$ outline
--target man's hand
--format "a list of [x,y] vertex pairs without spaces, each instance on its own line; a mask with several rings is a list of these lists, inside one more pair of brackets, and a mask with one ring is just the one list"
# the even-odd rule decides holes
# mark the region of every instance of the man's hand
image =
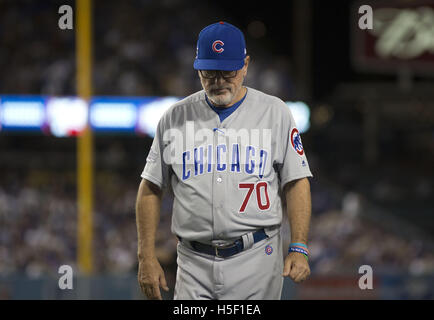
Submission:
[[142,291],[148,299],[153,300],[162,300],[161,292],[160,291],[160,287],[167,291],[169,290],[166,281],[163,269],[155,256],[154,258],[140,259],[139,260],[138,281]]
[[283,276],[285,277],[289,276],[294,282],[298,283],[305,280],[310,274],[310,269],[307,261],[303,254],[295,252],[291,252],[285,259],[284,267],[283,272]]

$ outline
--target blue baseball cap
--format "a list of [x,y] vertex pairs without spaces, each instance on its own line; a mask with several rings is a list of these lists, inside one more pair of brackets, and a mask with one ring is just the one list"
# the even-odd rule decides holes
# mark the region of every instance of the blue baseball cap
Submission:
[[226,22],[217,22],[206,27],[200,32],[197,43],[197,48],[196,57],[194,63],[194,69],[199,70],[222,70],[229,71],[241,69],[244,65],[244,60],[246,56],[246,47],[244,35],[240,29]]

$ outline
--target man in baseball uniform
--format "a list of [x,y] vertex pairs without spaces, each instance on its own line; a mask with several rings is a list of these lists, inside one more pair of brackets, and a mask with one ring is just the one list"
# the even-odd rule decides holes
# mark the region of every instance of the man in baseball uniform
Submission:
[[[199,35],[194,66],[198,73],[203,89],[174,104],[160,119],[153,143],[148,155],[137,197],[136,210],[139,267],[138,280],[142,290],[149,299],[161,299],[160,287],[168,291],[164,273],[155,255],[155,235],[157,231],[162,194],[165,189],[171,188],[174,195],[172,230],[179,240],[177,247],[177,272],[174,299],[280,299],[284,277],[288,276],[296,282],[304,281],[309,275],[307,240],[311,210],[310,185],[307,178],[312,176],[295,122],[289,108],[281,99],[242,85],[251,59],[246,53],[244,34],[237,28],[227,22],[218,22],[203,29]],[[284,208],[289,219],[291,234],[290,248],[282,248],[280,229]]]

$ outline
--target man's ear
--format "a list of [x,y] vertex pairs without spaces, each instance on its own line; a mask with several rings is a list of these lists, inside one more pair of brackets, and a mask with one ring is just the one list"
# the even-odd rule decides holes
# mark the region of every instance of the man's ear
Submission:
[[250,61],[250,57],[251,56],[247,55],[244,60],[245,64],[245,68],[246,68],[245,72],[244,77],[247,75],[247,71]]
[[250,62],[250,57],[251,56],[247,55],[244,60],[246,66],[248,67],[248,66]]

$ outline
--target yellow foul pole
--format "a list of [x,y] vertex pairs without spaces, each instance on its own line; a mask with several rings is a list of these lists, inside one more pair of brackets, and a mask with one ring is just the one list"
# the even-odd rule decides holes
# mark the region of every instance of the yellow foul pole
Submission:
[[[78,265],[82,273],[91,275],[93,267],[92,242],[93,234],[93,158],[92,154],[93,148],[92,132],[87,124],[86,130],[77,138],[77,168],[78,174],[77,178],[78,194],[78,236],[77,251]],[[78,96],[89,101],[92,94],[91,67],[91,59],[92,55],[91,44],[91,35],[92,31],[91,20],[91,0],[76,0],[76,63],[77,67],[76,82]]]

